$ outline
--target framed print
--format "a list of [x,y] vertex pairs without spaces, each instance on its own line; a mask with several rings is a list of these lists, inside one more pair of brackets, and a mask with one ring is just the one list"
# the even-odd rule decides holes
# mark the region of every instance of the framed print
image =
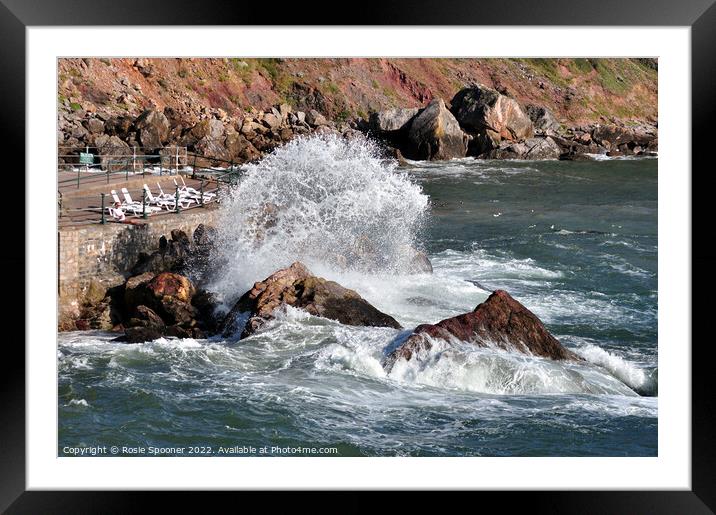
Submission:
[[[714,505],[708,346],[691,325],[710,303],[692,296],[692,276],[709,289],[710,250],[692,248],[696,234],[710,234],[705,163],[711,129],[714,7],[705,2],[660,10],[635,2],[619,6],[618,14],[586,4],[568,18],[557,1],[536,13],[513,4],[491,13],[457,1],[429,19],[423,10],[392,5],[372,20],[364,9],[348,27],[297,18],[292,26],[253,26],[263,15],[254,7],[216,22],[195,5],[143,5],[141,26],[110,3],[34,8],[5,1],[2,12],[4,117],[11,149],[25,148],[25,244],[9,248],[4,266],[17,271],[25,260],[25,352],[7,360],[3,451],[3,510],[71,512],[90,499],[97,511],[131,509],[132,497],[86,490],[471,490],[518,490],[533,510],[583,510],[588,504],[604,511],[710,513]],[[17,210],[8,206],[9,227],[18,229]],[[9,180],[7,197],[24,197]]]

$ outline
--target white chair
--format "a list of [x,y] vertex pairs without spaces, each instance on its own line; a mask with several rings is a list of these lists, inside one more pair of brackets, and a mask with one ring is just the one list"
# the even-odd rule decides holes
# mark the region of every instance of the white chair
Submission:
[[145,193],[147,201],[152,205],[160,208],[164,208],[168,210],[175,209],[175,203],[174,199],[170,198],[155,197],[152,193],[147,184],[143,184],[143,189]]
[[[134,211],[138,208],[140,215],[142,212],[142,203],[133,201],[127,189],[128,188],[122,188],[121,191],[125,199],[127,207]],[[161,207],[152,206],[148,204],[145,207],[146,211],[151,212],[156,212],[161,211]]]
[[175,184],[179,189],[181,194],[182,191],[192,198],[196,199],[198,203],[201,199],[205,203],[211,202],[216,197],[216,193],[203,192],[199,191],[192,187],[188,187],[185,182],[183,176],[179,175],[179,177],[183,185],[184,186],[179,186],[175,177],[173,180]]
[[[199,203],[194,199],[181,194],[180,191],[179,200],[179,205],[182,209],[186,209],[194,203]],[[176,207],[176,195],[165,194],[160,184],[157,181],[157,185],[160,192],[159,198],[171,201],[174,206],[174,210]]]

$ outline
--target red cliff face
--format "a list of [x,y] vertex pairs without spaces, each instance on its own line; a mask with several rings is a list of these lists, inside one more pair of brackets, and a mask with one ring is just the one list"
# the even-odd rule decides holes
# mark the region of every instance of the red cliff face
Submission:
[[394,58],[366,59],[259,59],[237,58],[137,59],[133,58],[93,59],[59,59],[58,96],[60,110],[66,109],[68,113],[85,111],[135,117],[148,109],[163,110],[167,107],[189,120],[198,119],[207,111],[220,110],[233,119],[285,102],[302,111],[317,110],[332,119],[367,117],[370,113],[394,107],[422,107],[433,98],[451,99],[462,88],[480,83],[506,94],[523,105],[535,104],[546,107],[568,127],[613,119],[625,120],[655,121],[657,116],[657,72],[655,59],[398,59]]

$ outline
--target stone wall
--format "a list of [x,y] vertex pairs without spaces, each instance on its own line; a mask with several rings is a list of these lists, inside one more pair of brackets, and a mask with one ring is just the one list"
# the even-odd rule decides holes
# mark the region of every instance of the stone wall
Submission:
[[62,229],[58,231],[58,303],[59,327],[65,329],[72,328],[73,322],[79,315],[81,304],[92,284],[114,285],[126,278],[130,269],[135,265],[141,252],[149,253],[158,249],[159,238],[164,234],[169,240],[172,229],[184,230],[190,236],[199,224],[216,225],[220,211],[215,207],[188,210],[178,214],[166,214],[153,217],[141,224],[136,225],[115,223],[96,224]]

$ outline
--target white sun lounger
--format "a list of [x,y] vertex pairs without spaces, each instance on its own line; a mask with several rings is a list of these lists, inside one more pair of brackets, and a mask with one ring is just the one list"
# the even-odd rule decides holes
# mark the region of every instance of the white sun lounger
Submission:
[[168,210],[175,208],[175,199],[172,198],[159,196],[155,197],[152,193],[150,189],[147,184],[143,184],[143,189],[145,193],[147,201],[152,205],[160,208],[164,208]]
[[211,202],[216,196],[216,193],[203,192],[199,191],[192,187],[188,187],[185,182],[183,177],[180,175],[179,177],[183,185],[184,186],[179,186],[175,177],[173,180],[176,186],[179,188],[180,192],[185,192],[189,196],[197,200],[197,202],[201,199],[205,203]]
[[[194,203],[198,203],[195,199],[182,194],[180,190],[179,201],[179,206],[183,209],[187,209],[190,205]],[[176,195],[165,194],[160,184],[157,182],[160,193],[159,197],[163,199],[169,200],[174,206],[174,210],[176,207]]]
[[[127,188],[122,188],[121,191],[125,199],[127,205],[138,206],[141,213],[142,206],[142,202],[138,202],[133,200]],[[152,212],[161,211],[161,207],[152,206],[147,203],[146,210]]]

